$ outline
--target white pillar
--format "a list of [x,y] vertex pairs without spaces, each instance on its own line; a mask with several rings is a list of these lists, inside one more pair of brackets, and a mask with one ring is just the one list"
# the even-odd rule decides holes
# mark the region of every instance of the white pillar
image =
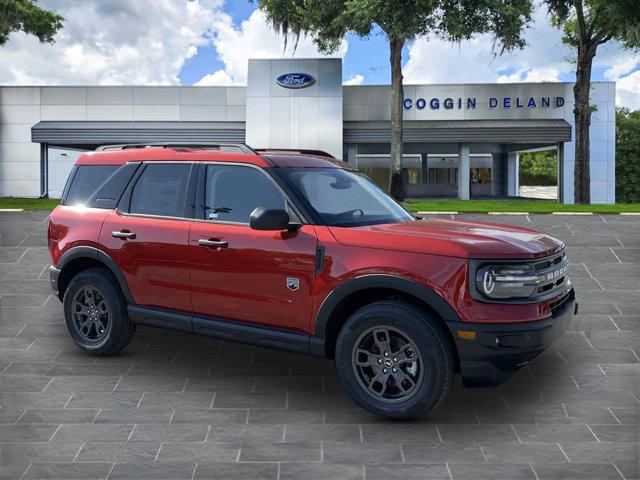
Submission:
[[508,152],[507,167],[507,195],[511,197],[519,196],[519,152]]
[[470,199],[470,146],[467,144],[459,144],[458,147],[459,150],[458,155],[458,174],[457,178],[458,182],[458,198],[461,199],[466,200]]

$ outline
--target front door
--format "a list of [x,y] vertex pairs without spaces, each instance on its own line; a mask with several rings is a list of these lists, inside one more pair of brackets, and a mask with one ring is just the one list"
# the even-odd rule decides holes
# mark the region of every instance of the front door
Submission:
[[103,223],[99,241],[105,252],[115,260],[124,275],[134,301],[137,305],[190,312],[191,308],[187,251],[192,214],[186,214],[191,202],[186,200],[191,168],[191,164],[183,163],[148,163],[130,191],[130,201],[123,212],[114,210]]
[[204,218],[195,220],[192,225],[189,241],[189,254],[192,306],[197,315],[303,331],[308,331],[311,308],[311,294],[315,273],[315,256],[317,241],[313,226],[306,225],[294,232],[252,230],[249,225],[249,215],[257,206],[284,208],[287,204],[282,192],[264,171],[250,166],[210,164],[203,168],[203,186],[201,192]]

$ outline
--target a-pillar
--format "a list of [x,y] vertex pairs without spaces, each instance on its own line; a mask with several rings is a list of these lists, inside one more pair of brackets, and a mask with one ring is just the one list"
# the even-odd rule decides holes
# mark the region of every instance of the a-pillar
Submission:
[[457,178],[458,182],[458,198],[461,199],[466,200],[470,199],[470,145],[462,143],[458,145],[458,173]]

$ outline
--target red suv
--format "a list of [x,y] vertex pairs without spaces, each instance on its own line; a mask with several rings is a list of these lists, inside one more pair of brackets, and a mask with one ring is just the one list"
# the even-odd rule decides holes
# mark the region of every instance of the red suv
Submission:
[[60,206],[51,214],[48,232],[52,288],[64,304],[66,323],[73,340],[86,352],[99,355],[115,354],[129,344],[137,323],[335,359],[338,376],[349,396],[364,409],[389,417],[413,417],[432,411],[444,400],[457,372],[467,386],[498,385],[544,349],[566,329],[577,308],[574,292],[567,275],[568,263],[562,242],[532,229],[486,223],[414,218],[361,172],[320,152],[255,151],[244,145],[215,145],[111,146],[80,156],[68,180]]

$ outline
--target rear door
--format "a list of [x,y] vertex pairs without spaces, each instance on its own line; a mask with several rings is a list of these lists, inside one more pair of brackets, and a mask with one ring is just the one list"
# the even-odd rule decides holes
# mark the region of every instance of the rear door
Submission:
[[190,226],[193,218],[193,196],[195,192],[195,169],[191,163],[151,162],[143,165],[132,181],[116,209],[106,219],[101,230],[100,244],[117,263],[125,277],[136,305],[190,312],[191,308],[187,250]]
[[249,225],[249,214],[257,207],[289,208],[290,215],[295,215],[282,191],[264,171],[254,166],[227,164],[208,164],[201,167],[201,178],[196,204],[202,205],[199,217],[192,224],[189,243],[189,254],[192,306],[197,315],[304,331],[308,330],[311,307],[311,294],[315,273],[315,258],[317,242],[313,226],[306,225],[294,232],[252,230]]

